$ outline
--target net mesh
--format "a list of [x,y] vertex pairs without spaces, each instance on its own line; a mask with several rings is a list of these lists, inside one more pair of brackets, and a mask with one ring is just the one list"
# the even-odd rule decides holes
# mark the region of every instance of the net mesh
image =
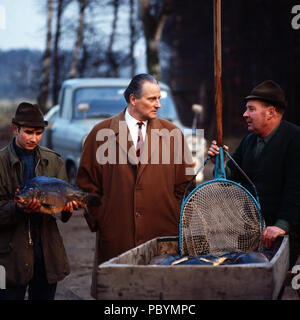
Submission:
[[219,253],[229,251],[241,250],[247,252],[260,249],[261,234],[262,230],[260,212],[253,198],[242,188],[227,180],[222,181],[212,180],[211,182],[201,185],[187,200],[182,210],[181,217],[181,253],[184,255],[197,255],[209,253]]

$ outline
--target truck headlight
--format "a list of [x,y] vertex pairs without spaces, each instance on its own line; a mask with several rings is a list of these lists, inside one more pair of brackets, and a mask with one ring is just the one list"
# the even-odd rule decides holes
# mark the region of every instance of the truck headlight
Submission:
[[196,156],[199,152],[203,150],[203,145],[202,147],[203,142],[201,138],[201,137],[198,136],[194,134],[193,134],[186,136],[186,141],[190,150],[192,154],[192,156]]

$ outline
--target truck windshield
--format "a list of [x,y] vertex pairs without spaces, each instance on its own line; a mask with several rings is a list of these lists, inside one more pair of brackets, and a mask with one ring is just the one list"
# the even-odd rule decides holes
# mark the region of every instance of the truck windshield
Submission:
[[[87,118],[106,117],[110,117],[119,113],[126,107],[126,102],[123,96],[124,88],[98,87],[94,87],[90,88],[81,88],[76,90],[74,94],[74,114],[73,112],[75,118]],[[172,98],[169,93],[169,92],[165,90],[161,90],[161,97],[160,102],[162,106],[158,111],[158,117],[163,118],[169,120],[175,120],[178,118]]]

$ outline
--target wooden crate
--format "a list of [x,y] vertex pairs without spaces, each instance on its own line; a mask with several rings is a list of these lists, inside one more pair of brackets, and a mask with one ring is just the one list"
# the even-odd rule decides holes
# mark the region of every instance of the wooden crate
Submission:
[[153,239],[110,260],[99,265],[97,276],[97,299],[104,300],[110,299],[139,300],[182,300],[191,299],[195,300],[208,299],[276,299],[282,287],[289,264],[289,248],[288,235],[279,238],[274,249],[274,255],[269,263],[264,263],[210,266],[206,265],[179,265],[175,266],[155,265],[148,265],[149,261],[155,256],[167,253],[172,254],[178,252],[178,237],[162,237]]

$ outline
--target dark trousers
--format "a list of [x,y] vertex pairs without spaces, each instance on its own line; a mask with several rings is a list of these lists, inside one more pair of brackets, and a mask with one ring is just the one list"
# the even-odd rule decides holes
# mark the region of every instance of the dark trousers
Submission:
[[289,234],[290,253],[290,269],[292,269],[296,262],[300,254],[300,224],[299,224],[295,226],[292,226],[290,231]]
[[44,263],[36,263],[34,266],[34,274],[28,285],[18,286],[9,286],[5,289],[0,290],[0,300],[25,300],[26,289],[28,288],[28,300],[54,300],[55,296],[56,289],[57,283],[49,284],[47,280]]

